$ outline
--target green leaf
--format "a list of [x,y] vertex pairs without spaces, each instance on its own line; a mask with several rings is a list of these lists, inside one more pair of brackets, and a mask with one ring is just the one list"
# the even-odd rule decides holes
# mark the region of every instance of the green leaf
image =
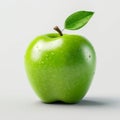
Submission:
[[92,16],[93,16],[94,12],[88,11],[79,11],[77,12],[76,12],[69,16],[67,18],[65,21],[64,28],[70,30],[76,30],[81,28],[88,23],[88,22]]

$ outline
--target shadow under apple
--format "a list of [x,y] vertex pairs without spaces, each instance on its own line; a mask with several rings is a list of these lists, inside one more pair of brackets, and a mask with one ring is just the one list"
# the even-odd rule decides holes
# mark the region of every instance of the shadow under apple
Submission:
[[88,97],[86,98],[85,98],[79,102],[78,103],[70,104],[59,101],[58,101],[51,103],[43,103],[39,101],[39,102],[36,103],[39,104],[46,104],[52,106],[73,106],[76,107],[74,106],[79,107],[111,107],[115,108],[113,107],[118,108],[120,109],[120,98],[111,98],[107,97],[109,98],[105,97],[107,98],[102,97],[104,98],[94,97]]

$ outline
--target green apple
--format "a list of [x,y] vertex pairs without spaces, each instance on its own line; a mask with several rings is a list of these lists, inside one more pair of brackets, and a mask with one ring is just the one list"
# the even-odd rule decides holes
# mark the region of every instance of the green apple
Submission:
[[25,64],[28,77],[33,88],[39,97],[45,102],[63,101],[68,103],[72,103],[76,102],[82,98],[84,96],[88,89],[90,85],[95,69],[95,60],[96,60],[95,56],[95,52],[92,45],[91,45],[89,41],[82,37],[78,35],[72,35],[64,34],[63,36],[59,36],[59,34],[53,34],[55,33],[51,34],[48,34],[37,37],[29,46],[26,52],[25,57]]
[[79,35],[69,34],[62,34],[61,30],[57,27],[53,28],[59,32],[60,33],[52,33],[39,36],[32,41],[28,47],[25,54],[25,66],[28,77],[33,89],[43,102],[47,103],[51,103],[57,101],[61,101],[67,103],[75,103],[82,99],[84,97],[88,90],[90,86],[95,70],[96,62],[96,58],[95,51],[93,47],[89,41],[85,38]]

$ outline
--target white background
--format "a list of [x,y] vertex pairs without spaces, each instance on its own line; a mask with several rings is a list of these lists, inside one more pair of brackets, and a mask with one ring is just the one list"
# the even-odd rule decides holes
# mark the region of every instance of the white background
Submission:
[[[0,120],[75,120],[113,120],[120,120],[120,1],[118,0],[0,0]],[[23,63],[24,59],[24,55],[26,48],[32,39],[39,35],[51,32],[53,32],[53,28],[56,24],[63,28],[64,21],[67,16],[74,12],[79,10],[88,10],[95,11],[95,15],[85,27],[80,30],[76,31],[64,31],[65,33],[69,33],[80,34],[88,38],[94,46],[97,54],[97,67],[93,82],[89,91],[84,99],[80,103],[72,105],[56,104],[43,104],[34,93],[30,86],[25,72]]]

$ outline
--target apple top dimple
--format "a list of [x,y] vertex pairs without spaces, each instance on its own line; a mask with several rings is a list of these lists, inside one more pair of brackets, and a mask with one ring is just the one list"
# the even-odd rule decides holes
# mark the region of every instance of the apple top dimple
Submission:
[[58,34],[54,33],[52,34],[47,34],[46,36],[50,38],[53,38],[62,37]]

